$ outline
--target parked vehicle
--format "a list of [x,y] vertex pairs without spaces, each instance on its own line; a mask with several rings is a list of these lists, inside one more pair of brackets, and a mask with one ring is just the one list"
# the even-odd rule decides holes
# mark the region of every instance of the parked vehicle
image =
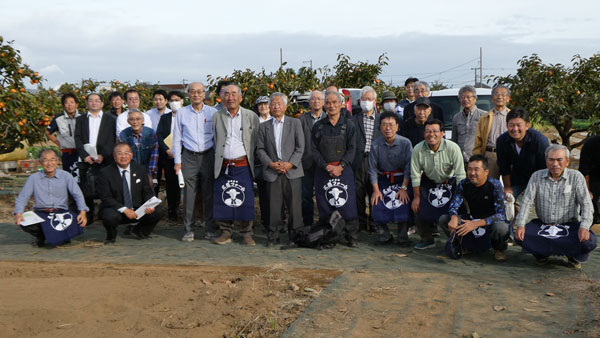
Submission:
[[[452,123],[452,119],[454,115],[462,110],[462,107],[459,100],[458,95],[459,88],[452,88],[436,91],[432,91],[430,97],[431,101],[441,106],[444,113],[444,125],[445,135],[447,139],[451,138]],[[493,103],[491,99],[491,89],[487,88],[477,88],[477,99],[476,104],[478,108],[487,111],[491,110],[493,107]]]

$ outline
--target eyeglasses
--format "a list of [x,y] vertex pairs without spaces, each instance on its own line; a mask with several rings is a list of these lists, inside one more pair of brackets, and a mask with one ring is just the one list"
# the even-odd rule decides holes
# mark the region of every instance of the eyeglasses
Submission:
[[425,132],[423,133],[428,134],[438,134],[442,131],[438,130],[425,130]]
[[381,127],[385,129],[390,128],[392,128],[398,125],[395,123],[381,123]]
[[471,100],[475,98],[476,97],[472,95],[468,96],[466,95],[464,96],[460,96],[460,99],[463,100]]

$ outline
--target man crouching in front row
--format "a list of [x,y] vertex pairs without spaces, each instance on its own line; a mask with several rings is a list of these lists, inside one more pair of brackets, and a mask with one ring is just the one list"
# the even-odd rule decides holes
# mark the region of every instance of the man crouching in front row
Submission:
[[[577,269],[581,269],[581,263],[587,261],[590,252],[596,248],[597,239],[594,233],[590,231],[593,218],[593,207],[584,176],[578,171],[567,168],[569,161],[569,151],[565,146],[553,144],[546,149],[545,154],[547,169],[538,170],[531,177],[527,186],[521,207],[516,219],[517,229],[515,235],[516,242],[522,245],[524,251],[532,253],[536,259],[538,264],[545,264],[551,255],[567,255],[569,265]],[[538,218],[525,225],[526,218],[534,204]]]
[[101,201],[100,212],[107,235],[104,244],[115,244],[118,225],[139,222],[131,230],[131,235],[138,239],[147,239],[165,211],[159,206],[155,208],[145,208],[145,215],[140,218],[138,222],[135,210],[154,196],[147,173],[141,165],[132,162],[133,154],[129,144],[121,142],[116,145],[113,152],[115,163],[102,169],[98,185],[98,191]]

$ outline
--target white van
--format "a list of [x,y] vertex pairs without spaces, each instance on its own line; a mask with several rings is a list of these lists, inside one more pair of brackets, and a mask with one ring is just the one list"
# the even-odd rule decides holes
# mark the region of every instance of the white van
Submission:
[[[451,139],[452,119],[454,115],[462,110],[462,108],[458,96],[459,87],[435,91],[431,91],[430,97],[431,101],[441,106],[444,113],[444,124],[445,135],[447,139]],[[477,94],[477,99],[476,104],[478,108],[489,112],[493,107],[493,103],[491,99],[491,88],[476,88]]]

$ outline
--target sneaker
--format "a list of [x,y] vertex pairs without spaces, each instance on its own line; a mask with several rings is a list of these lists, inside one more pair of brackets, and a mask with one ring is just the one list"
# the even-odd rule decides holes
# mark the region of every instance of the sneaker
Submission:
[[359,247],[359,243],[357,239],[352,238],[348,240],[348,247],[353,248],[357,248]]
[[418,250],[423,250],[435,247],[435,241],[421,241],[415,245],[414,248]]
[[215,232],[207,231],[206,230],[204,238],[208,240],[211,240],[219,237],[219,234]]
[[416,232],[416,228],[415,226],[411,226],[411,228],[410,226],[407,232],[408,235],[415,234]]
[[215,239],[213,239],[213,243],[215,244],[222,245],[231,243],[232,241],[231,235],[223,233],[221,236]]
[[494,259],[497,261],[502,262],[507,260],[508,258],[505,250],[495,250],[494,255]]
[[568,257],[568,262],[569,266],[573,268],[578,270],[582,269],[582,265],[581,262],[578,261],[571,257]]
[[194,239],[194,233],[191,231],[187,231],[183,237],[182,236],[182,241],[187,242],[192,242]]
[[242,237],[244,238],[243,239],[242,244],[244,245],[251,246],[255,246],[256,244],[251,235],[246,235]]
[[433,231],[432,232],[432,236],[435,237],[439,237],[441,235],[439,231],[435,230]]

